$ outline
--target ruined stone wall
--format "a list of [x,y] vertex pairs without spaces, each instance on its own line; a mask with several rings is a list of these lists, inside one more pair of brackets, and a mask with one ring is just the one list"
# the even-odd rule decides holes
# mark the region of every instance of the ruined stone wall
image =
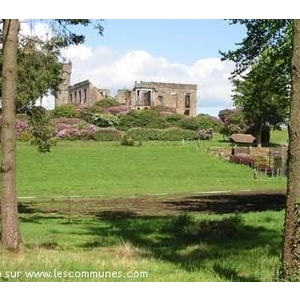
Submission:
[[88,100],[87,105],[90,106],[101,100],[105,98],[98,90],[95,86],[91,85],[90,90],[90,95]]
[[86,81],[80,82],[74,85],[69,87],[69,103],[73,103],[80,104],[86,106],[90,106],[103,99],[107,96],[105,95],[104,95],[94,86],[87,80]]
[[[171,108],[178,113],[192,116],[196,116],[197,96],[197,85],[191,84],[161,83],[163,82],[136,82],[133,90],[121,89],[123,90],[118,90],[117,98],[120,103],[128,105],[133,109],[144,109],[155,106],[160,106],[160,105]],[[74,103],[86,106],[90,106],[108,97],[110,93],[108,89],[99,89],[92,85],[88,80],[80,82],[70,86],[70,81],[72,66],[71,62],[63,65],[63,80],[60,86],[60,90],[55,101],[56,106],[67,103]],[[143,105],[138,105],[137,96],[137,90],[143,90],[142,99]],[[189,94],[189,106],[186,105],[186,98]]]
[[97,89],[101,96],[101,99],[110,98],[110,90],[108,89],[101,89],[97,88]]
[[129,106],[131,106],[132,99],[134,92],[130,91],[132,90],[125,89],[121,89],[123,90],[118,90],[117,99],[117,101],[123,104],[125,104]]
[[[180,114],[184,114],[192,116],[196,116],[197,96],[197,85],[189,84],[160,83],[156,82],[141,82],[135,84],[135,89],[152,89],[152,99],[155,106],[165,106],[171,108],[175,111]],[[132,97],[133,101],[132,108],[134,108],[136,103],[136,95],[134,90]],[[186,95],[189,95],[189,106],[186,106]]]
[[[155,97],[154,100],[155,106],[162,105],[174,109],[177,113],[182,114],[187,114],[191,116],[196,116],[196,103],[197,99],[196,90],[192,89],[184,88],[177,88],[163,87],[159,87],[155,93]],[[189,95],[189,106],[185,106],[186,95]]]
[[63,64],[62,69],[62,80],[59,86],[59,91],[55,99],[55,106],[57,106],[68,103],[69,101],[69,90],[71,78],[72,65],[70,61],[69,63],[67,63]]
[[91,84],[87,79],[86,81],[80,82],[72,86],[70,86],[69,91],[69,103],[74,103],[79,104],[88,105],[89,100],[90,96]]

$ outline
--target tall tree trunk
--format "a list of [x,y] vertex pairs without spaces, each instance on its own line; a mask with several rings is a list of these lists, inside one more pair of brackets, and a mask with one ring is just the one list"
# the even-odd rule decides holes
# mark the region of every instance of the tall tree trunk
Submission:
[[289,138],[288,165],[288,173],[287,194],[285,220],[285,232],[283,254],[283,274],[285,280],[293,280],[300,281],[300,20],[294,20],[293,25],[293,47],[292,70],[292,86],[291,109],[290,115]]
[[17,249],[21,242],[18,215],[18,209],[16,187],[16,140],[15,136],[16,110],[16,93],[17,71],[17,48],[18,42],[19,20],[3,20],[3,47],[2,86],[2,115],[1,138],[1,147],[2,155],[1,160],[2,188],[1,211],[2,245],[6,248],[13,249]]
[[261,147],[262,145],[262,134],[263,128],[263,124],[260,120],[260,123],[258,124],[258,128],[257,143],[257,147]]

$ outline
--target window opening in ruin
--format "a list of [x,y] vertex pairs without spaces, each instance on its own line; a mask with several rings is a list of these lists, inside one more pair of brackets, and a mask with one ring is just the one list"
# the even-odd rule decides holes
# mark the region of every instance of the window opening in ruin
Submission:
[[151,106],[151,92],[149,91],[145,91],[147,92],[142,93],[142,100],[143,106]]
[[137,105],[141,105],[140,92],[140,90],[137,90],[137,99],[136,103]]
[[85,88],[84,90],[84,102],[88,101],[87,100],[87,92]]
[[190,115],[190,111],[189,110],[185,110],[184,113],[184,115]]
[[185,106],[186,108],[190,108],[190,94],[186,94],[185,97]]

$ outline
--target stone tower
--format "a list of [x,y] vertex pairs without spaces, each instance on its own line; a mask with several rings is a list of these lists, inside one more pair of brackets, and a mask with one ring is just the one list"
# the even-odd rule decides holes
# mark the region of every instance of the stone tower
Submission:
[[59,106],[59,105],[68,103],[69,101],[69,90],[71,78],[72,67],[72,63],[70,62],[66,63],[63,63],[62,74],[62,81],[59,86],[59,91],[55,99],[55,107]]

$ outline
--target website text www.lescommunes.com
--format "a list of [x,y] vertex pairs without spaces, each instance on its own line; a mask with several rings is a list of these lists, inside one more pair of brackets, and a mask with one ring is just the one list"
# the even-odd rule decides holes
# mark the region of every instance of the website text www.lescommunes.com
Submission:
[[51,271],[39,271],[35,270],[21,271],[0,271],[0,278],[7,279],[15,279],[22,278],[23,276],[27,279],[48,279],[46,278],[53,279],[68,279],[66,278],[73,279],[71,278],[78,279],[90,279],[88,278],[97,279],[105,279],[110,278],[114,279],[127,278],[148,278],[148,271],[130,271],[126,272],[120,271],[66,271],[54,269]]

